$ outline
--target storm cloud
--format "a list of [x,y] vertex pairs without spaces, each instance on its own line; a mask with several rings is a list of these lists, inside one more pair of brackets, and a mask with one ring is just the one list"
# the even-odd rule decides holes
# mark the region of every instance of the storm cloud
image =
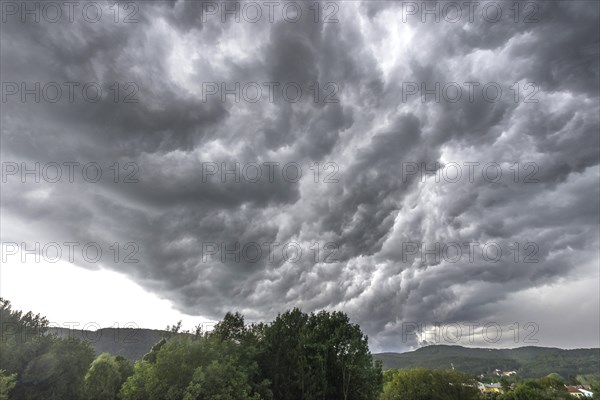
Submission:
[[[540,343],[570,347],[598,345],[600,96],[600,4],[592,1],[542,1],[521,3],[517,15],[509,3],[482,1],[469,16],[464,5],[461,16],[441,13],[446,2],[321,2],[318,15],[312,3],[281,2],[272,10],[261,2],[252,3],[263,13],[258,21],[248,3],[181,1],[120,2],[118,17],[108,3],[92,3],[84,17],[85,2],[56,22],[22,13],[21,4],[2,10],[2,242],[94,242],[107,249],[114,243],[134,243],[136,263],[104,257],[99,264],[75,260],[81,268],[117,270],[186,313],[219,319],[227,310],[240,310],[251,320],[266,320],[288,308],[343,310],[368,333],[373,350],[403,350],[418,345],[418,337],[402,338],[408,323],[478,321],[506,326],[518,321],[538,323]],[[544,310],[544,295],[531,295],[533,290],[552,292],[574,319],[585,321],[576,340],[568,324],[556,325],[557,316]],[[53,175],[54,162],[61,166],[63,177],[54,183],[44,173]],[[89,162],[101,166],[102,178],[90,179],[96,167],[80,172]],[[575,280],[583,280],[590,292],[571,290]],[[62,87],[62,97],[53,103],[56,88],[50,82]],[[68,97],[68,83],[73,83],[73,102]],[[73,161],[73,183],[66,175]],[[103,17],[91,23],[98,7]]]

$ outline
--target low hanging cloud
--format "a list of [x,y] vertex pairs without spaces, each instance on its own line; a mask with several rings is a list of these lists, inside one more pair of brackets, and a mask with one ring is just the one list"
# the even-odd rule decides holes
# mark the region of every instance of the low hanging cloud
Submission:
[[[516,10],[505,3],[485,1],[471,10],[463,4],[460,15],[440,2],[367,2],[275,3],[175,1],[105,3],[84,2],[54,23],[52,11],[39,4],[39,21],[21,9],[24,3],[2,3],[2,242],[59,244],[66,259],[66,243],[79,242],[72,261],[83,268],[117,270],[185,313],[219,318],[228,310],[240,310],[251,320],[266,320],[288,308],[344,310],[369,334],[373,350],[404,350],[431,340],[417,334],[416,323],[481,321],[506,326],[534,322],[539,328],[540,345],[597,346],[598,300],[583,309],[578,305],[599,295],[574,290],[574,281],[598,282],[599,220],[599,3],[584,1],[522,2]],[[550,290],[576,321],[587,320],[574,340],[571,325],[558,326],[542,304]],[[99,262],[89,262],[79,250],[90,242],[104,250]]]

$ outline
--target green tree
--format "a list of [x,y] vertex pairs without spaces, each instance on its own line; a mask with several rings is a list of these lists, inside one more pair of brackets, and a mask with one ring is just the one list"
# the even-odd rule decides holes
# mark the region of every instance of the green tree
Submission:
[[323,311],[310,315],[307,326],[309,334],[309,342],[317,351],[316,363],[321,365],[320,372],[325,374],[326,384],[324,392],[325,397],[349,400],[358,400],[375,398],[381,390],[382,378],[381,365],[373,362],[368,346],[368,339],[361,331],[358,325],[350,323],[348,316],[344,313]]
[[244,340],[246,333],[246,329],[243,316],[237,312],[235,314],[228,312],[224,317],[222,321],[218,322],[211,333],[211,335],[218,338],[222,340],[234,340],[238,342]]
[[[236,332],[246,332],[242,335],[232,335],[219,333],[209,335],[177,334],[161,342],[160,346],[155,346],[152,356],[136,363],[134,369],[134,374],[126,381],[121,390],[121,398],[127,400],[150,399],[179,400],[185,396],[189,397],[199,395],[196,390],[202,389],[201,394],[206,392],[207,387],[201,386],[202,379],[215,380],[213,370],[218,367],[231,371],[221,365],[225,360],[229,360],[226,366],[235,365],[244,376],[243,382],[249,386],[244,389],[251,398],[256,393],[266,393],[264,398],[268,399],[269,389],[259,377],[257,364],[255,360],[256,352],[252,343],[258,340],[244,328]],[[233,384],[239,381],[235,379],[228,384]]]
[[16,384],[16,374],[7,375],[5,370],[0,370],[0,400],[7,400],[11,397],[8,396]]
[[167,342],[167,338],[162,338],[160,341],[153,345],[153,346],[149,352],[143,356],[143,360],[151,363],[155,363],[157,355],[161,347]]
[[[311,373],[307,358],[307,345],[306,325],[309,317],[297,308],[279,315],[265,331],[265,342],[264,357],[262,363],[266,376],[272,383],[273,395],[275,399],[312,399],[317,389],[309,390],[308,385],[314,377]],[[321,379],[314,379],[312,384],[318,384]]]
[[252,389],[244,368],[231,359],[227,359],[222,361],[214,361],[206,368],[201,367],[197,368],[190,383],[186,389],[183,400],[241,400],[262,399],[258,394],[251,396]]
[[177,323],[169,336],[156,344],[143,360],[136,363],[133,375],[128,378],[121,388],[120,395],[123,400],[181,400],[211,399],[218,400],[237,399],[318,400],[329,399],[352,400],[372,400],[377,398],[381,390],[382,380],[381,365],[374,363],[368,348],[367,337],[362,334],[358,325],[351,324],[346,314],[324,312],[308,315],[297,309],[282,313],[270,324],[245,325],[243,316],[238,313],[227,313],[210,334],[187,333],[179,331]]
[[397,370],[392,370],[386,371],[384,388],[381,400],[461,400],[477,399],[479,395],[475,379],[466,374],[452,370],[433,370],[422,368],[413,368],[415,369]]
[[537,390],[527,385],[521,385],[516,386],[514,390],[507,397],[511,400],[543,400],[542,394]]
[[138,361],[134,364],[134,373],[125,381],[120,390],[120,398],[124,400],[138,400],[157,399],[161,397],[155,397],[158,392],[158,384],[156,376],[154,364],[144,360]]
[[92,363],[85,377],[85,392],[87,400],[112,400],[116,399],[122,383],[122,367],[119,363],[116,358],[106,353],[102,353]]
[[529,379],[519,383],[515,386],[514,390],[508,392],[506,396],[508,400],[567,400],[571,398],[562,382],[556,378],[551,376],[535,379]]
[[122,385],[133,373],[134,372],[133,367],[129,360],[125,358],[122,356],[117,356],[116,355],[115,360],[117,363],[119,371],[120,380],[119,387],[123,386]]
[[64,339],[55,338],[48,352],[36,357],[28,363],[20,381],[23,385],[23,398],[30,400],[37,399],[54,400],[65,399],[76,400],[85,398],[83,384],[85,375],[94,359],[94,352],[89,343],[74,338]]
[[24,313],[21,311],[13,310],[10,301],[0,298],[0,367],[5,370],[10,374],[16,373],[20,377],[29,362],[33,359],[48,351],[52,342],[52,338],[45,334],[48,329],[48,323],[47,319],[39,315],[35,315],[31,312]]
[[371,399],[376,398],[381,389],[382,377],[381,366],[374,363],[368,348],[367,337],[362,334],[358,325],[352,324],[344,313],[323,311],[316,314],[307,315],[298,309],[293,309],[278,316],[265,330],[265,346],[261,365],[272,385],[274,399],[304,400],[330,398],[349,400]]
[[15,400],[33,400],[42,399],[46,400],[61,399],[77,400],[83,397],[83,381],[85,374],[94,358],[94,351],[88,343],[75,339],[64,339],[48,334],[48,320],[38,314],[13,310],[9,301],[4,299],[0,298],[0,332],[2,336],[0,342],[0,366],[10,375],[16,374],[17,378],[10,397]]

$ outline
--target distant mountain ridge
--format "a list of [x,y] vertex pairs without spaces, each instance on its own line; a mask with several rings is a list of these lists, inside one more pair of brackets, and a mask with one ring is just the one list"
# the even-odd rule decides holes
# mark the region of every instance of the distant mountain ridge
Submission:
[[48,333],[64,338],[72,337],[88,341],[95,350],[97,355],[106,352],[116,356],[120,355],[132,361],[138,360],[142,359],[144,355],[148,353],[154,344],[155,344],[169,333],[165,331],[149,329],[123,328],[105,328],[94,331],[83,330],[79,329],[57,328],[49,328]]
[[373,355],[376,360],[380,360],[383,364],[384,369],[421,367],[430,368],[450,368],[453,364],[455,369],[475,375],[492,373],[496,369],[507,371],[516,370],[521,377],[536,377],[545,376],[554,372],[564,376],[600,373],[600,348],[566,350],[562,349],[532,346],[508,349],[467,348],[462,346],[440,345],[433,345],[420,348],[412,352],[400,353],[381,353]]
[[[508,349],[469,348],[460,346],[442,345],[433,345],[420,348],[414,351],[402,353],[383,353],[373,354],[374,359],[382,361],[384,369],[422,367],[435,369],[439,368],[446,369],[454,365],[455,369],[475,375],[492,373],[496,368],[506,371],[516,370],[521,377],[536,377],[545,376],[551,373],[558,373],[563,376],[600,373],[600,348],[567,350],[556,348],[539,347],[533,346]],[[143,358],[157,342],[168,335],[168,331],[148,329],[118,328],[106,328],[95,331],[61,328],[50,328],[47,333],[65,337],[75,337],[89,342],[98,354],[104,352],[125,357],[132,362]]]

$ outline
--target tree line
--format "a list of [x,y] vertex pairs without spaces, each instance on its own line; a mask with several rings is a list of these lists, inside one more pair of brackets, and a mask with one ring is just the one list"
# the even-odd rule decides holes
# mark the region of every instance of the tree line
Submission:
[[[502,377],[498,382],[501,387],[501,392],[480,392],[478,385],[478,381],[471,375],[459,371],[421,368],[413,368],[409,369],[392,369],[384,372],[384,386],[380,400],[568,400],[573,398],[568,392],[565,386],[565,380],[557,374],[551,374],[545,377],[525,379],[518,378],[507,379]],[[591,389],[597,389],[597,376]]]
[[324,311],[308,314],[296,309],[279,314],[271,323],[245,324],[243,315],[229,312],[210,332],[202,332],[200,328],[193,332],[181,332],[181,322],[168,329],[167,334],[143,358],[131,366],[128,360],[104,353],[96,357],[93,349],[88,342],[73,338],[66,339],[47,334],[48,322],[43,316],[12,310],[9,300],[0,299],[0,319],[2,338],[0,345],[0,399],[29,400],[111,400],[115,399],[128,400],[279,400],[326,400],[333,399],[356,400],[370,400],[379,398],[383,381],[381,364],[374,362],[368,347],[368,338],[344,313]]

